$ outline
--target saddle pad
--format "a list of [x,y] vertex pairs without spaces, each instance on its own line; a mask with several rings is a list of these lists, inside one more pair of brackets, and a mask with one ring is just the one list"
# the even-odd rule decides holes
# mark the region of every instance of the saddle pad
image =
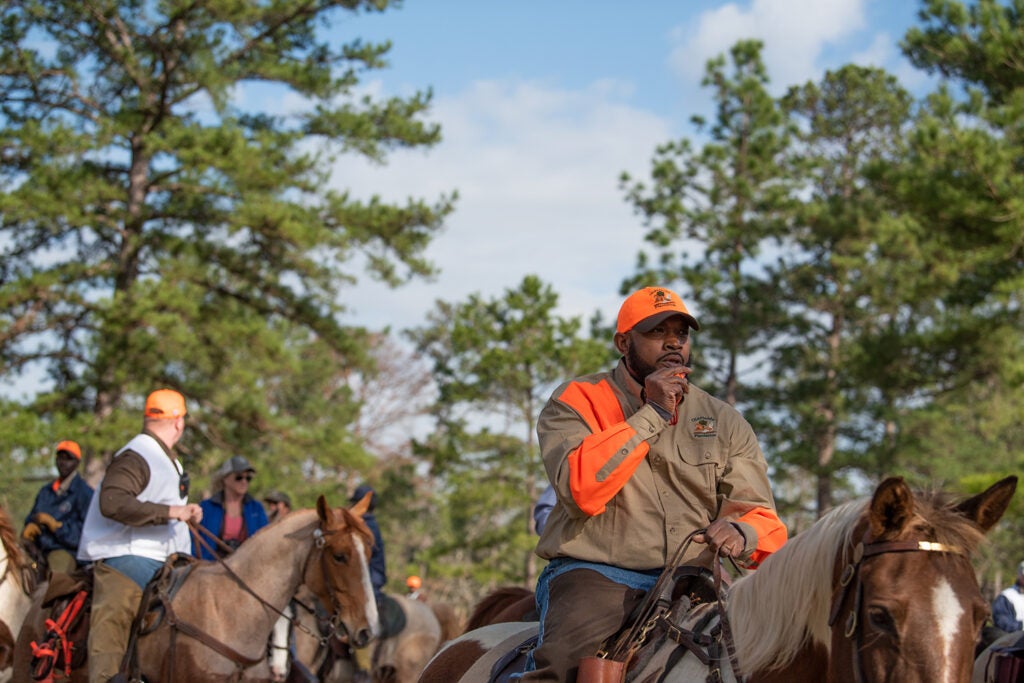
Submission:
[[397,600],[390,596],[385,594],[378,606],[382,632],[380,636],[381,639],[392,637],[402,632],[406,625],[406,616]]

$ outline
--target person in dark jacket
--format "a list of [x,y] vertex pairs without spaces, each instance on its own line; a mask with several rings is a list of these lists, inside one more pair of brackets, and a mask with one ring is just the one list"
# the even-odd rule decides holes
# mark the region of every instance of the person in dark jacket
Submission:
[[[218,469],[212,480],[214,493],[199,503],[203,511],[202,526],[211,532],[228,546],[234,549],[268,523],[267,515],[262,503],[249,494],[249,485],[256,473],[255,469],[244,456],[238,455],[232,457]],[[193,555],[208,560],[215,559],[212,554],[193,540]],[[222,556],[228,553],[204,535],[204,539]]]
[[1015,632],[1024,629],[1024,561],[1018,564],[1016,580],[1014,584],[1002,591],[996,598],[992,605],[992,618],[995,626],[1005,632]]
[[371,584],[378,604],[382,601],[383,595],[382,591],[387,579],[386,570],[385,549],[380,530],[374,514],[377,501],[377,496],[373,488],[365,483],[356,488],[350,499],[350,505],[358,502],[368,493],[373,494],[367,511],[364,515],[363,519],[373,534],[374,544],[369,562]]
[[25,521],[22,537],[31,554],[36,557],[44,559],[50,570],[71,573],[77,566],[76,556],[84,521],[94,490],[76,473],[81,460],[81,448],[75,441],[65,440],[57,444],[55,459],[58,476],[54,481],[41,488]]

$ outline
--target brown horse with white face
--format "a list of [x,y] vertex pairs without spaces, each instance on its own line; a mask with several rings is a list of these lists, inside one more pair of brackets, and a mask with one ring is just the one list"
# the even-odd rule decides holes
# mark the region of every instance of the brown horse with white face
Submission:
[[[830,683],[965,683],[970,682],[975,642],[989,608],[981,595],[970,559],[983,537],[1003,515],[1016,489],[1017,477],[1007,477],[980,494],[954,504],[943,494],[915,495],[899,477],[881,482],[870,501],[856,501],[836,508],[763,562],[759,569],[734,582],[728,593],[727,613],[736,653],[735,661],[724,655],[721,664],[722,681],[733,683],[740,677],[733,670],[734,663],[750,683],[790,683],[794,681],[826,681]],[[536,626],[510,623],[485,627],[456,639],[435,656],[419,680],[423,683],[470,681],[465,672],[487,670],[487,659],[495,661],[512,648],[511,642],[536,633]],[[698,658],[687,652],[677,660],[655,656],[650,659],[668,671],[630,671],[630,680],[660,680],[675,683],[706,680],[709,670]],[[660,648],[675,648],[677,644],[667,639]]]
[[[298,510],[256,533],[224,561],[224,565],[208,563],[194,569],[171,602],[175,625],[167,614],[158,628],[138,640],[137,652],[142,674],[148,681],[218,681],[230,679],[267,680],[271,678],[266,656],[268,640],[275,622],[300,585],[305,584],[331,611],[337,624],[355,645],[364,646],[379,634],[379,621],[369,576],[368,562],[374,538],[361,518],[368,503],[368,496],[350,509],[330,509],[322,495],[315,510]],[[204,632],[206,636],[193,635],[183,624],[195,626]]]

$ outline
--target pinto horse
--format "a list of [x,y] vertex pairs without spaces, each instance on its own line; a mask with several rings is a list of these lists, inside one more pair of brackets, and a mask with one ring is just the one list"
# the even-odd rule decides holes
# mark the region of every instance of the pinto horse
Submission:
[[0,507],[0,550],[3,554],[0,558],[0,683],[10,680],[12,675],[15,641],[31,605],[31,596],[34,572],[30,566],[31,562],[20,546],[14,525],[8,513]]
[[[145,615],[134,649],[141,675],[149,682],[172,681],[272,680],[266,654],[271,630],[299,586],[305,583],[324,604],[332,607],[334,621],[353,643],[365,645],[379,634],[379,621],[369,578],[368,557],[374,538],[361,517],[368,505],[369,495],[351,508],[330,508],[321,495],[316,510],[298,510],[257,532],[222,562],[197,562],[175,592],[158,590],[154,598],[160,609]],[[16,666],[32,656],[21,648],[27,639],[24,628],[16,652]]]
[[[828,680],[832,683],[891,681],[906,683],[967,683],[971,678],[975,641],[988,611],[969,559],[986,534],[1003,515],[1016,489],[1017,477],[1007,477],[980,494],[954,504],[943,494],[914,494],[899,477],[881,482],[870,499],[838,506],[763,562],[758,570],[736,580],[729,590],[725,609],[733,640],[722,644],[721,653],[734,645],[735,659],[724,654],[710,662],[728,683],[744,677],[752,683]],[[422,683],[486,682],[491,664],[538,631],[535,624],[504,623],[469,632],[447,645],[429,663],[420,679]],[[629,680],[660,680],[671,683],[706,680],[709,666],[670,639],[657,641],[655,654],[629,671]],[[663,668],[660,674],[648,668],[654,662]]]

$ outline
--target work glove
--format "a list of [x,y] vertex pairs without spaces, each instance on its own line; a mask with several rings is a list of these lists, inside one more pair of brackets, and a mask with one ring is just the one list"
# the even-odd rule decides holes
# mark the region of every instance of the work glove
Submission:
[[35,542],[41,533],[41,528],[35,522],[29,522],[25,527],[22,533],[22,538],[30,542]]
[[55,533],[58,529],[62,527],[63,523],[58,521],[48,513],[41,512],[36,514],[33,518],[35,522],[48,528],[51,533]]

